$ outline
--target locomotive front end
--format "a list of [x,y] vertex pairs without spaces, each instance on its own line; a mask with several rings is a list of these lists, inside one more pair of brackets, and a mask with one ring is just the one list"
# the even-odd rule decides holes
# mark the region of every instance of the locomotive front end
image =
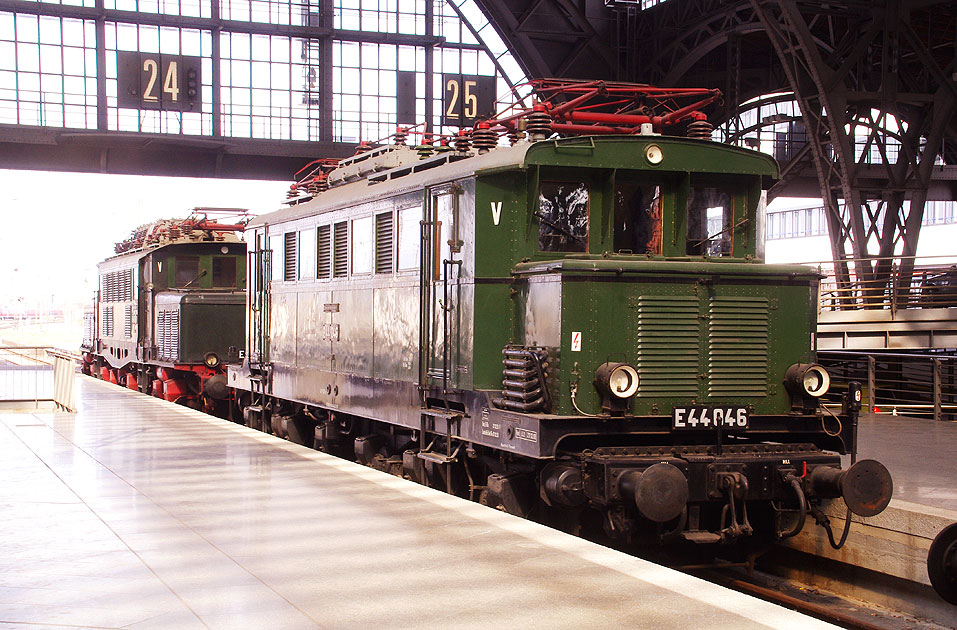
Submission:
[[[760,154],[682,139],[649,138],[631,142],[630,153],[610,139],[589,147],[594,162],[614,168],[569,170],[560,145],[528,179],[538,193],[531,212],[538,225],[537,252],[512,268],[517,339],[505,347],[501,394],[492,400],[509,435],[534,436],[540,454],[555,458],[540,470],[537,483],[541,497],[548,505],[570,509],[595,508],[602,514],[605,531],[620,538],[656,531],[659,539],[707,543],[738,541],[758,531],[782,538],[798,534],[810,513],[821,519],[820,501],[841,496],[852,512],[869,517],[885,509],[893,492],[889,473],[879,462],[867,460],[842,470],[841,454],[855,454],[860,388],[854,382],[831,394],[844,402],[832,410],[821,402],[834,387],[826,368],[816,363],[814,341],[819,274],[809,267],[762,263],[763,187],[777,174],[773,161]],[[624,168],[634,154],[645,155],[644,169]]]

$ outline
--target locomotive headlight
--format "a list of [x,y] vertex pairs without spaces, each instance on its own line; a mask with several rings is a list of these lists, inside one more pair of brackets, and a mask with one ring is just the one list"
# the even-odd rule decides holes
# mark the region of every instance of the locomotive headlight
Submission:
[[629,364],[623,363],[606,362],[597,369],[595,375],[595,385],[604,398],[615,399],[619,401],[625,401],[636,394],[639,384],[639,376],[636,369]]
[[637,372],[633,367],[624,364],[615,368],[609,377],[609,388],[612,394],[619,398],[625,399],[634,395],[637,390],[639,382],[639,378]]
[[803,387],[806,393],[815,397],[820,397],[828,391],[830,383],[830,378],[828,373],[822,368],[815,367],[805,372],[803,379]]
[[204,355],[204,363],[208,368],[213,369],[220,365],[221,361],[220,357],[216,353],[212,352],[209,352]]
[[826,369],[817,364],[794,364],[787,371],[785,381],[787,389],[793,393],[804,394],[818,399],[829,391],[831,380],[830,376]]

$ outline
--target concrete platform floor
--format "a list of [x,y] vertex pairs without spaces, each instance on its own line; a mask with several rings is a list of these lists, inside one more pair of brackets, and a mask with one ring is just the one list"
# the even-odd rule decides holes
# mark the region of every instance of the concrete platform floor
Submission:
[[859,458],[871,458],[882,462],[889,470],[894,481],[894,499],[957,512],[957,423],[936,421],[932,419],[872,414],[865,414],[860,418]]
[[831,627],[820,621],[588,542],[475,504],[224,421],[84,377],[77,377],[79,413],[0,414],[0,625],[4,628],[365,628],[606,628],[811,629]]

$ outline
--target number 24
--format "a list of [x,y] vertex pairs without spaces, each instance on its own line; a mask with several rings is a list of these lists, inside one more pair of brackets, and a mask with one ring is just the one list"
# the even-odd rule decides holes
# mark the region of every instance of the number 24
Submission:
[[[151,102],[157,102],[160,98],[153,92],[159,72],[159,65],[156,60],[148,58],[143,62],[143,71],[150,73],[147,87],[143,95],[143,100]],[[163,81],[163,86],[162,91],[171,95],[171,100],[175,102],[178,101],[179,88],[178,87],[178,62],[172,61],[168,64],[166,75]]]
[[[464,81],[464,96],[463,100],[465,105],[463,114],[465,118],[475,118],[478,111],[478,96],[472,92],[476,85],[477,81]],[[447,81],[446,92],[452,91],[452,98],[450,99],[446,114],[450,118],[457,118],[460,116],[455,111],[458,103],[460,87],[457,80],[451,79]]]

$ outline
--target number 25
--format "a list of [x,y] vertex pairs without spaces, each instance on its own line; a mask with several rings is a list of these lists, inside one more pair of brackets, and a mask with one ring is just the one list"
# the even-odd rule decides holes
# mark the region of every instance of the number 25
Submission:
[[[474,81],[465,81],[463,92],[464,110],[463,114],[465,118],[476,118],[478,111],[478,96],[472,92],[478,82]],[[450,118],[458,118],[459,114],[456,111],[458,103],[460,86],[458,81],[452,79],[446,82],[446,92],[452,91],[452,96],[445,114]]]

